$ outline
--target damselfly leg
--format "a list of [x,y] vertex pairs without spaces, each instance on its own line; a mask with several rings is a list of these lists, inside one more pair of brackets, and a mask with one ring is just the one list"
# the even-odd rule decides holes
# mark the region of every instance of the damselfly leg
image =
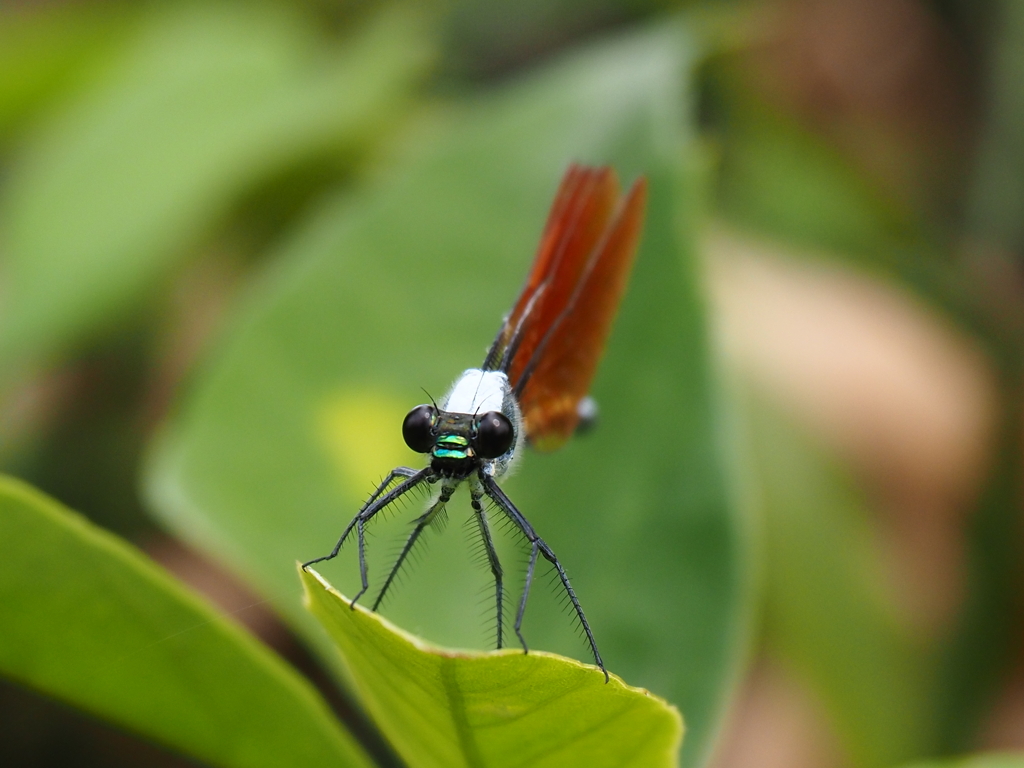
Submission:
[[[327,555],[303,563],[302,568],[305,569],[314,564],[332,559],[337,556],[353,528],[357,528],[358,553],[361,581],[361,590],[351,601],[350,605],[354,607],[355,603],[369,588],[368,573],[365,558],[364,525],[380,511],[423,482],[437,479],[429,467],[417,471],[407,467],[399,467],[392,470],[346,527],[332,551]],[[390,490],[385,491],[391,483],[399,477],[406,479]]]
[[471,493],[471,503],[484,545],[489,565],[495,582],[496,600],[496,619],[497,623],[496,640],[496,647],[499,649],[503,647],[503,571],[495,547],[490,527],[481,500],[484,495],[473,489]]
[[[531,584],[538,551],[552,564],[581,624],[597,665],[604,673],[607,681],[608,675],[589,624],[565,570],[552,550],[536,533],[530,524],[492,478],[481,471],[478,476],[485,492],[509,517],[520,529],[532,545],[531,557],[516,622],[516,632],[522,642],[520,628]],[[523,642],[524,652],[527,647]]]
[[405,560],[419,539],[424,530],[434,521],[436,515],[441,514],[444,506],[450,499],[455,490],[454,486],[445,486],[442,490],[437,500],[430,506],[426,512],[416,519],[414,527],[401,550],[372,606],[372,611],[377,611],[389,588],[400,571]]

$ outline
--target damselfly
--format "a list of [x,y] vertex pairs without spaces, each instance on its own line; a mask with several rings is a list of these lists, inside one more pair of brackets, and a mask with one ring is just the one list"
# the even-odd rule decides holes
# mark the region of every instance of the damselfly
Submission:
[[[418,470],[403,466],[392,470],[344,530],[331,553],[303,564],[303,568],[335,557],[354,529],[357,538],[361,588],[352,600],[352,606],[369,588],[365,551],[365,528],[376,515],[416,487],[437,486],[426,510],[416,521],[372,606],[376,610],[417,541],[462,484],[468,485],[472,509],[495,584],[498,649],[503,646],[504,573],[494,543],[489,516],[495,509],[523,533],[531,549],[513,629],[526,652],[522,623],[539,555],[551,563],[582,626],[597,666],[607,675],[594,635],[560,560],[497,484],[521,454],[524,442],[541,451],[559,448],[594,412],[588,392],[628,279],[640,236],[646,199],[646,182],[641,178],[622,196],[614,170],[571,165],[561,182],[528,279],[511,312],[507,315],[481,367],[464,371],[441,402],[415,406],[405,418],[401,432],[410,449],[430,456],[429,465]],[[484,498],[494,505],[485,509]]]

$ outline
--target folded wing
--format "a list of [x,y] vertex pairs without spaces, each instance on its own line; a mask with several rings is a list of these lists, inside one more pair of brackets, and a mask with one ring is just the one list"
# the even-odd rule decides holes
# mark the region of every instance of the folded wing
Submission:
[[487,357],[484,367],[506,371],[520,400],[528,441],[539,450],[551,450],[563,444],[572,434],[578,422],[578,403],[588,392],[629,277],[642,226],[646,199],[646,182],[640,178],[623,197],[612,168],[590,168],[572,164],[562,180],[526,284]]

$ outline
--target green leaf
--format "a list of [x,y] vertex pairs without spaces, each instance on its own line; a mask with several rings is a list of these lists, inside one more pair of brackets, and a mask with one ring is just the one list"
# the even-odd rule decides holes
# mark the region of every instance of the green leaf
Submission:
[[614,676],[607,684],[600,670],[552,654],[505,651],[485,653],[458,652],[433,647],[362,608],[350,609],[349,602],[318,575],[300,570],[309,610],[319,619],[336,644],[363,701],[405,760],[414,768],[500,767],[505,766],[612,768],[675,766],[684,728],[678,710],[644,690],[630,687]]
[[934,671],[922,644],[913,640],[908,629],[899,625],[878,576],[882,569],[872,543],[865,504],[836,466],[824,459],[820,448],[771,408],[761,404],[753,410],[753,434],[765,510],[765,533],[768,577],[767,602],[768,644],[804,677],[823,702],[855,765],[867,768],[889,766],[932,750],[931,707],[928,673]]
[[905,768],[1024,768],[1024,753],[993,753],[976,755],[952,760],[932,761],[921,763],[916,763]]
[[[297,607],[293,563],[326,553],[365,496],[386,472],[398,464],[423,465],[402,443],[400,427],[406,410],[425,399],[421,386],[438,397],[461,370],[477,365],[524,278],[558,180],[569,160],[614,164],[627,181],[643,171],[650,180],[650,201],[644,239],[629,290],[593,391],[603,411],[599,429],[552,454],[528,454],[506,491],[569,570],[610,670],[678,704],[689,726],[683,761],[698,766],[705,757],[744,649],[749,618],[744,537],[733,506],[727,433],[707,347],[703,299],[696,280],[690,226],[702,193],[696,184],[686,96],[694,47],[684,28],[674,22],[589,49],[423,125],[396,162],[360,193],[329,205],[291,243],[255,294],[154,454],[148,492],[165,523],[201,547],[223,555],[264,589],[313,641],[323,643],[323,634]],[[493,618],[481,602],[490,574],[474,565],[463,533],[452,529],[429,535],[430,550],[386,607],[385,616],[432,641],[455,647],[493,647]],[[532,647],[590,659],[554,592],[537,581],[523,628]],[[373,578],[381,579],[392,553],[389,538],[406,534],[412,510],[372,527],[369,560]],[[352,547],[323,569],[351,595],[360,583]],[[456,530],[471,512],[463,493],[448,508]],[[506,548],[501,554],[511,578],[523,579],[524,562]]]
[[8,298],[0,325],[0,357],[44,356],[96,329],[136,302],[247,188],[294,163],[323,152],[349,149],[369,140],[400,103],[427,59],[422,20],[407,14],[387,14],[342,47],[325,45],[300,18],[278,6],[215,3],[158,11],[122,58],[33,141],[7,183],[0,210],[3,227],[3,260]]
[[241,628],[225,619],[130,546],[15,479],[0,476],[0,673],[214,766],[246,768],[314,765],[365,766],[369,764],[309,683]]

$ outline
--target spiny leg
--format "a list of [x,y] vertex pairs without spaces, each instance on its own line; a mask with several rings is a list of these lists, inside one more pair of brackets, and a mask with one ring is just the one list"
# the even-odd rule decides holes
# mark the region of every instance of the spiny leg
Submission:
[[[339,552],[352,529],[360,520],[367,521],[379,511],[421,482],[431,476],[431,471],[429,467],[419,471],[406,467],[397,467],[390,472],[387,477],[377,488],[346,527],[333,549],[328,555],[313,559],[302,564],[303,570],[316,563],[333,559]],[[397,486],[385,495],[378,505],[378,500],[387,487],[398,477],[405,477],[406,481]],[[362,543],[360,543],[360,551],[362,554]]]
[[526,608],[527,600],[532,583],[539,548],[535,540],[531,548],[531,554],[528,565],[522,594],[515,622],[514,628],[517,636],[523,648],[524,653],[528,653],[528,647],[521,630],[522,623]]
[[494,544],[490,528],[481,502],[482,494],[473,489],[471,493],[471,502],[486,550],[487,555],[492,574],[495,580],[497,621],[497,649],[503,648],[503,571]]
[[377,610],[390,586],[400,570],[403,563],[424,530],[431,522],[435,513],[445,504],[449,501],[456,488],[445,487],[434,504],[422,515],[416,519],[414,528],[407,539],[382,588],[372,606],[373,611]]
[[[316,563],[335,558],[353,527],[357,527],[358,554],[361,582],[361,589],[350,602],[350,608],[354,609],[356,602],[368,589],[368,572],[365,555],[365,525],[380,511],[425,480],[432,483],[436,478],[429,467],[418,472],[405,467],[399,467],[391,472],[348,525],[332,551],[327,555],[307,562],[302,565],[303,570]],[[383,491],[396,477],[407,477],[405,481],[383,495]]]
[[[585,633],[597,666],[603,671],[607,682],[609,677],[592,632],[581,605],[570,583],[567,575],[551,548],[538,536],[530,524],[492,478],[481,471],[479,477],[487,494],[512,520],[520,528],[531,543],[555,568]],[[531,582],[526,582],[520,606],[520,614],[517,618],[517,624],[521,619]],[[535,560],[531,556],[531,563]]]
[[591,629],[583,611],[580,603],[571,585],[566,572],[551,549],[539,537],[535,542],[544,556],[554,566],[574,608],[590,644],[596,663],[604,673],[608,682],[608,674],[598,649]]
[[415,470],[409,467],[400,466],[393,469],[383,481],[378,486],[374,493],[364,502],[363,509],[364,509],[374,502],[384,491],[393,480],[400,477],[408,479],[421,474],[429,474],[428,468],[420,470]]
[[357,600],[369,589],[368,571],[365,554],[365,521],[357,516],[357,539],[358,559],[361,582],[361,590],[350,600],[350,608],[354,610]]

